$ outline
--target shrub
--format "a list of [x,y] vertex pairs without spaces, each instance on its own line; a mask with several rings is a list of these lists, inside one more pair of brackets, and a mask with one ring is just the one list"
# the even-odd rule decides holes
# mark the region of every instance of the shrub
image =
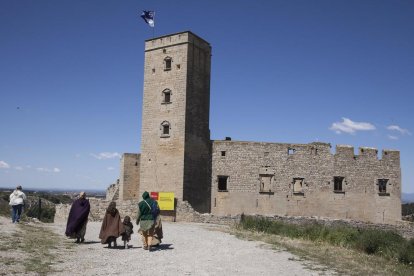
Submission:
[[412,265],[414,264],[414,238],[412,238],[402,247],[398,253],[398,259],[400,262]]
[[348,226],[327,226],[316,223],[312,223],[303,225],[296,225],[278,221],[272,221],[265,218],[259,218],[243,215],[240,224],[241,227],[245,229],[283,236],[293,238],[299,238],[314,241],[322,241],[334,245],[359,250],[368,254],[375,254],[392,259],[397,259],[401,262],[410,264],[414,263],[414,239],[408,241],[398,234],[392,231],[387,231],[372,229],[359,229]]

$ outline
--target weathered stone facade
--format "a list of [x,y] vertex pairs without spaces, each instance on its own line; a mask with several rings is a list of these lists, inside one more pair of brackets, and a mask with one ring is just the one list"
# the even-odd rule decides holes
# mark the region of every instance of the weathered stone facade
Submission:
[[[369,221],[377,223],[393,223],[401,218],[400,185],[401,181],[398,151],[384,150],[382,154],[382,159],[378,159],[376,149],[368,148],[359,148],[359,155],[354,155],[354,148],[349,146],[337,146],[335,155],[330,153],[330,143],[289,144],[224,141],[214,141],[212,157],[212,213],[219,215],[233,215],[242,213],[253,214],[299,216],[316,216]],[[383,192],[379,190],[379,178],[388,180]],[[335,188],[335,176],[338,180]]]
[[[325,217],[394,224],[401,219],[401,177],[399,151],[384,150],[380,160],[376,148],[359,148],[359,154],[355,155],[352,146],[337,146],[335,154],[331,154],[331,145],[326,143],[291,144],[230,141],[211,141],[209,130],[210,65],[211,49],[209,43],[190,32],[182,32],[145,41],[145,57],[141,149],[141,155],[127,157],[121,164],[120,199],[136,199],[144,191],[174,192],[179,206],[186,200],[199,212],[209,212],[217,216],[233,217],[243,213],[248,214]],[[137,158],[140,170],[131,167],[133,158]]]
[[205,212],[210,210],[209,198],[210,178],[211,174],[209,169],[210,155],[209,119],[210,65],[211,48],[208,43],[190,32],[185,32],[151,39],[145,42],[145,59],[141,147],[140,186],[140,195],[144,190],[174,192],[178,201],[187,200],[196,208]]
[[114,201],[118,200],[119,196],[119,181],[116,182],[118,183],[114,183],[109,186],[106,191],[106,200],[113,201]]
[[140,154],[128,153],[124,153],[121,158],[120,167],[119,190],[119,200],[136,200],[140,198],[139,193],[139,188],[140,178],[139,180],[140,172]]

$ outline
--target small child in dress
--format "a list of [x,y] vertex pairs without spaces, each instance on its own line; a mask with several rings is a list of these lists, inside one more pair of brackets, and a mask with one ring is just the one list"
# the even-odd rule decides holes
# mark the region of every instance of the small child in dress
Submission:
[[125,249],[128,249],[128,242],[129,242],[131,238],[131,234],[133,233],[133,225],[129,216],[125,216],[124,219],[123,223],[125,231],[120,235],[122,235],[122,239],[124,242]]

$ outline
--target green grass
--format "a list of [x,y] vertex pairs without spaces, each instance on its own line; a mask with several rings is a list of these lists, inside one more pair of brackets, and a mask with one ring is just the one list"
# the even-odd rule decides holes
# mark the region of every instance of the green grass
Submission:
[[271,221],[265,218],[260,218],[249,216],[243,216],[239,226],[243,229],[277,235],[290,238],[307,240],[315,242],[324,242],[332,245],[359,251],[369,255],[373,255],[380,256],[389,260],[396,260],[407,265],[414,266],[414,239],[406,240],[402,236],[395,232],[370,229],[360,229],[347,226],[334,226],[330,227],[320,224],[315,223],[302,225],[298,225],[290,224],[278,221]]

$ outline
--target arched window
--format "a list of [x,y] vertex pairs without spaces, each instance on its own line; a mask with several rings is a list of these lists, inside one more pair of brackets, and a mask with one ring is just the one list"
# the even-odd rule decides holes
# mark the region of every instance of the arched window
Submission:
[[167,121],[163,121],[161,124],[160,128],[161,132],[161,137],[169,137],[170,135],[170,123]]
[[171,70],[172,64],[172,59],[171,57],[168,57],[164,58],[164,71],[168,71]]
[[172,93],[170,89],[166,88],[168,89],[163,90],[162,95],[163,93],[162,97],[163,95],[163,103],[171,103],[171,97]]

